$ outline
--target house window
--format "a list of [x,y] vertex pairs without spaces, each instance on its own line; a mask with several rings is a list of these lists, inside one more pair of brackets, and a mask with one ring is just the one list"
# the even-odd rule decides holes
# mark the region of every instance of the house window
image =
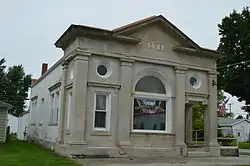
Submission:
[[103,130],[103,129],[107,130],[109,129],[109,125],[110,105],[110,96],[109,94],[101,93],[97,93],[95,94],[95,98],[94,121],[94,129],[99,129]]
[[157,131],[164,132],[167,130],[166,127],[166,122],[167,116],[166,118],[167,104],[167,99],[165,87],[161,81],[161,80],[156,77],[152,76],[145,76],[138,81],[135,87],[134,103],[133,108],[133,131],[153,132]]
[[53,123],[53,119],[54,107],[54,101],[55,99],[54,94],[55,93],[51,94],[50,102],[51,114],[51,120]]
[[240,132],[238,132],[238,137],[240,137]]
[[58,92],[51,94],[51,113],[52,117],[51,115],[51,120],[53,124],[57,124],[58,122],[59,106],[59,90]]
[[69,92],[68,95],[68,102],[67,115],[66,120],[67,124],[66,122],[67,126],[67,129],[69,129],[70,125],[70,116],[71,112],[72,98],[72,92]]
[[32,102],[32,108],[31,117],[32,123],[36,123],[37,119],[37,100],[33,101]]

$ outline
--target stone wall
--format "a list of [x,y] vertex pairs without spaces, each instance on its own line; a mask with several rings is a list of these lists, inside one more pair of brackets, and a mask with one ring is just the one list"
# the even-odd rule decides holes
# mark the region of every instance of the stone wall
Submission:
[[237,148],[221,148],[220,151],[220,155],[223,156],[232,156],[239,157],[239,149]]

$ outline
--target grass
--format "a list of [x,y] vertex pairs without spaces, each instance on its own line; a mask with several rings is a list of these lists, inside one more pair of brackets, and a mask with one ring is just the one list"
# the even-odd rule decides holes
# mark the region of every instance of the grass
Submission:
[[250,142],[239,142],[239,148],[242,149],[250,149]]
[[46,149],[35,144],[23,141],[15,140],[10,140],[8,143],[4,143],[0,144],[0,165],[3,166],[80,166],[71,160],[65,157],[61,157],[47,149]]

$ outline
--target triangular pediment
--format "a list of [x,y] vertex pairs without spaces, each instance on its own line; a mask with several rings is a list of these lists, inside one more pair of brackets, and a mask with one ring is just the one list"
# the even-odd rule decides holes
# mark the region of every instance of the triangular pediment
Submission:
[[157,28],[161,29],[161,32],[165,32],[165,35],[177,41],[176,42],[181,46],[182,46],[194,49],[201,49],[199,45],[197,44],[186,35],[174,25],[164,17],[161,15],[157,16],[152,16],[136,22],[129,24],[126,25],[119,28],[114,29],[113,32],[114,33],[116,34],[140,38],[142,36],[136,36],[141,33],[139,32],[145,33],[145,29],[149,33],[154,33],[150,31]]

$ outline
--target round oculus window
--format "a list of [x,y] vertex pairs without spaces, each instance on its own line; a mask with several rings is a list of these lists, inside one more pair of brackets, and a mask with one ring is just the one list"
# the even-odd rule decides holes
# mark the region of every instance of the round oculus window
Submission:
[[195,77],[191,77],[190,80],[191,87],[192,86],[194,86],[192,87],[197,86],[198,82],[196,78]]
[[200,80],[198,75],[194,75],[196,76],[191,76],[189,80],[191,86],[196,89],[200,88],[201,84],[201,80]]
[[108,72],[108,70],[106,66],[104,65],[99,65],[97,68],[97,73],[101,76],[105,76]]

